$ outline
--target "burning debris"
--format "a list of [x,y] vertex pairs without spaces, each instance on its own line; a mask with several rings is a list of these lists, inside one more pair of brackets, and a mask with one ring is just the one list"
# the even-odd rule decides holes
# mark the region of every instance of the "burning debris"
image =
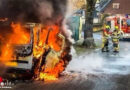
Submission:
[[[34,78],[40,80],[55,80],[59,77],[60,73],[64,70],[66,66],[71,59],[70,50],[70,46],[71,44],[67,37],[66,33],[64,29],[64,20],[66,9],[67,0],[61,0],[63,1],[57,0],[22,0],[24,1],[18,0],[2,0],[1,3],[4,3],[0,5],[0,11],[3,12],[0,16],[4,18],[0,20],[0,22],[4,22],[2,23],[8,22],[6,27],[10,27],[9,31],[7,33],[11,32],[12,33],[5,36],[7,37],[3,37],[1,34],[0,37],[1,42],[0,47],[1,52],[0,55],[0,61],[8,66],[10,66],[14,68],[20,68],[29,70],[34,74]],[[3,17],[7,17],[9,19],[7,19]],[[28,23],[28,22],[32,22],[33,23]]]
[[[56,25],[52,26],[47,26],[43,27],[42,31],[41,28],[39,29],[36,27],[34,31],[36,31],[38,32],[35,32],[34,37],[37,37],[34,40],[34,54],[33,54],[37,61],[38,58],[39,61],[36,66],[35,71],[35,76],[36,74],[39,80],[39,77],[41,80],[44,76],[47,80],[47,76],[52,77],[50,78],[54,77],[58,77],[58,74],[64,70],[64,61],[62,61],[62,59],[64,56],[62,53],[64,52],[65,44],[65,40],[64,36],[60,33],[60,27]],[[39,27],[42,25],[38,25]],[[45,60],[46,58],[46,62]],[[40,75],[40,77],[38,76]]]

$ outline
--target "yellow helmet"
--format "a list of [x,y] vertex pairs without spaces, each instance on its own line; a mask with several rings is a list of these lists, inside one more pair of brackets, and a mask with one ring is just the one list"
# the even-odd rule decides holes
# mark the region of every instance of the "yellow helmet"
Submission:
[[118,30],[120,28],[117,26],[115,26],[115,29]]
[[106,25],[105,27],[106,29],[110,29],[110,26]]

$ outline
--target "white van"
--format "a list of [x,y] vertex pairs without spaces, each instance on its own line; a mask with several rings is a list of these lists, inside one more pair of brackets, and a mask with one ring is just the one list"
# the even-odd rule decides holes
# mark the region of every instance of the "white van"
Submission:
[[[26,24],[25,26],[30,34],[30,42],[27,44],[17,45],[13,45],[15,56],[16,54],[16,60],[12,60],[9,62],[10,64],[13,63],[17,63],[17,65],[15,66],[9,66],[7,70],[6,76],[8,77],[8,76],[12,78],[12,77],[17,78],[15,77],[20,77],[26,75],[25,76],[29,76],[31,78],[30,76],[31,74],[32,77],[33,72],[32,74],[33,64],[33,43],[34,39],[33,34],[33,29],[35,25],[36,24],[30,23]],[[25,74],[29,73],[30,75],[27,75]]]

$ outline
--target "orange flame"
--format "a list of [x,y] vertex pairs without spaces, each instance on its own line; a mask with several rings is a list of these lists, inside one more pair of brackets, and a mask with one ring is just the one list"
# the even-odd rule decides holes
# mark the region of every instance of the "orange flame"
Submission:
[[[43,26],[39,24],[40,25],[36,25],[33,30],[34,37],[33,48],[33,56],[38,59],[45,53],[45,49],[48,48],[48,47],[57,52],[60,52],[62,48],[62,40],[59,39],[58,35],[60,32],[60,27],[58,25],[44,26]],[[13,33],[8,36],[8,39],[4,45],[2,45],[2,51],[0,57],[0,61],[3,61],[6,65],[10,65],[7,63],[5,63],[11,60],[16,60],[16,57],[14,53],[13,46],[14,45],[21,45],[28,44],[30,41],[31,40],[30,33],[28,33],[26,29],[19,23],[16,24],[12,23],[11,25],[13,32]],[[55,63],[54,67],[48,67],[44,68],[44,70],[40,72],[40,76],[39,77],[40,79],[49,80],[57,80],[57,77],[58,79],[60,73],[64,70],[64,66],[65,64],[61,57],[60,59],[61,54],[60,56],[56,56],[56,58],[57,62]],[[46,44],[46,40],[49,42],[47,43]],[[48,41],[47,38],[47,37],[48,35]],[[53,58],[52,61],[54,61]],[[50,29],[50,34],[49,32]],[[1,35],[0,37],[1,39]],[[15,65],[14,63],[13,65]],[[3,41],[3,38],[2,39]],[[58,59],[60,60],[57,60]]]
[[13,33],[10,38],[11,45],[12,44],[28,44],[30,41],[30,33],[26,32],[27,31],[24,27],[23,28],[21,24],[16,24],[12,23],[11,26],[13,29]]
[[57,78],[58,78],[60,73],[64,70],[64,61],[62,60],[53,68],[46,68],[45,71],[40,73],[40,79],[44,79],[45,81],[52,80],[57,80]]
[[[8,36],[8,40],[4,43],[6,44],[3,44],[1,48],[2,50],[1,49],[0,61],[1,61],[6,64],[7,64],[7,62],[12,60],[16,60],[16,57],[14,55],[13,45],[25,44],[29,43],[30,39],[29,37],[29,33],[25,32],[26,31],[24,27],[23,28],[21,24],[16,24],[12,23],[11,26],[11,27],[13,31],[13,33]],[[15,63],[14,65],[16,65]]]
[[[55,25],[53,26],[47,26],[45,27],[41,30],[38,29],[38,27],[34,27],[34,46],[33,51],[34,57],[38,58],[39,57],[44,53],[44,48],[43,47],[45,46],[45,42],[47,38],[47,35],[49,31],[49,29],[53,29],[52,30],[49,35],[48,40],[48,44],[46,45],[52,48],[57,51],[58,51],[62,48],[56,43],[58,42],[57,39],[57,35],[59,32],[59,27]],[[38,34],[39,32],[39,36]]]
[[[60,31],[60,29],[58,25],[55,25],[51,26],[47,26],[40,30],[39,31],[38,27],[35,27],[34,30],[34,53],[33,51],[34,57],[39,58],[44,53],[44,49],[50,47],[57,52],[61,50],[62,48],[61,49],[62,45],[62,39],[61,41],[58,37],[58,35]],[[57,80],[57,79],[59,75],[64,69],[64,62],[63,60],[59,60],[59,62],[52,68],[53,67],[49,67],[45,68],[41,73],[40,71],[40,76],[37,78],[44,79],[45,81],[50,80]],[[48,41],[47,45],[46,46],[46,41],[48,33],[51,28],[51,30],[49,34]],[[36,36],[38,35],[39,37]],[[39,32],[39,36],[38,34]]]

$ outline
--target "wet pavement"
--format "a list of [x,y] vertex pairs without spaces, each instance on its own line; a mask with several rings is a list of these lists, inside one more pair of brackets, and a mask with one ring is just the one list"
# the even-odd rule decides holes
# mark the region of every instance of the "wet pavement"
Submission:
[[[113,53],[112,47],[112,43],[110,43],[110,52],[106,53],[102,53],[99,48],[91,51],[92,52],[87,51],[78,56],[75,55],[70,63],[59,79],[60,80],[44,82],[45,81],[33,81],[21,82],[15,83],[17,84],[13,86],[12,90],[130,90],[130,42],[126,41],[121,41],[120,44],[120,52],[118,53]],[[96,34],[95,37],[96,39],[100,40],[99,36],[97,36],[101,34]]]

